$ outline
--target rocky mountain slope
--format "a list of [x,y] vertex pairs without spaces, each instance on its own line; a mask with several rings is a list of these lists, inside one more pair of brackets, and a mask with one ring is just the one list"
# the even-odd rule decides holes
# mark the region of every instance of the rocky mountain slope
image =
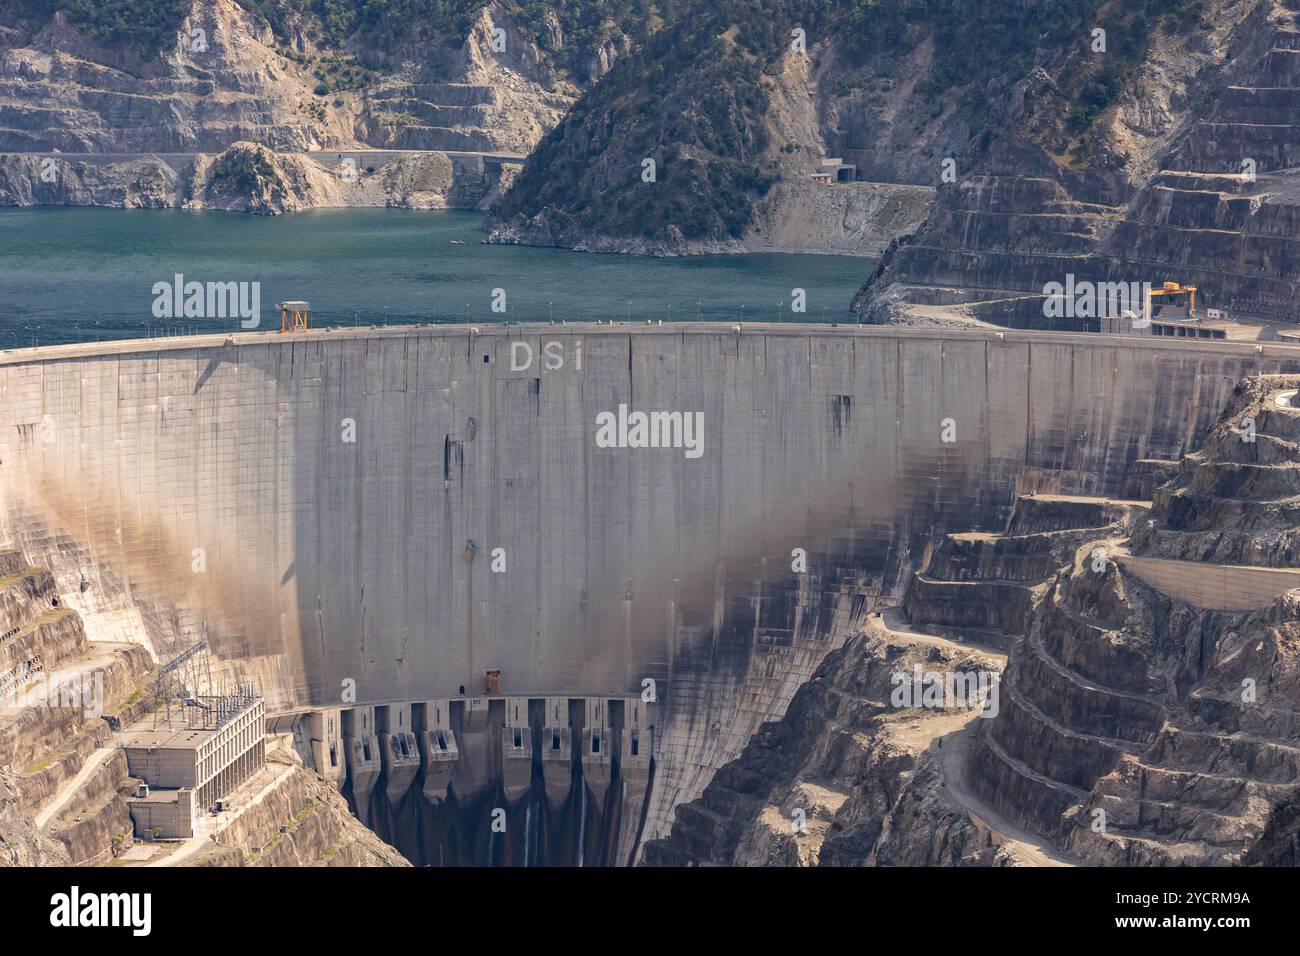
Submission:
[[1004,657],[888,630],[876,618],[849,644],[828,656],[814,679],[800,689],[783,719],[764,726],[751,740],[740,758],[720,769],[700,800],[680,806],[670,836],[647,844],[643,855],[646,865],[860,865],[867,862],[904,865],[994,865],[1014,862],[1018,850],[941,797],[941,742],[954,749],[957,739],[977,716],[969,710],[898,710],[890,707],[893,674],[921,666],[926,669],[1002,669]]
[[[450,156],[442,152],[374,153],[362,152],[319,154],[279,153],[253,142],[236,142],[220,153],[171,156],[112,157],[0,155],[0,195],[7,204],[22,206],[41,205],[107,206],[123,208],[157,208],[216,209],[271,214],[321,207],[385,206],[418,209],[485,208],[513,182],[518,167]],[[48,183],[43,175],[48,162],[55,162]]]
[[[811,197],[776,187],[807,181],[827,156],[855,165],[858,180],[932,189],[967,175],[1008,131],[1025,128],[1054,153],[1111,169],[1119,158],[1094,132],[1121,92],[1144,76],[1162,36],[1177,47],[1194,46],[1201,0],[1118,4],[1089,0],[1069,5],[1039,0],[1013,6],[985,0],[789,3],[782,0],[698,3],[620,61],[540,144],[513,190],[493,209],[492,238],[589,248],[666,252],[761,246],[773,220],[807,217]],[[1160,75],[1147,78],[1159,92],[1154,107],[1179,98]],[[1106,55],[1091,52],[1092,30],[1108,26]],[[887,242],[915,231],[913,224],[877,231]],[[652,182],[642,173],[647,159],[656,163]],[[1130,143],[1133,161],[1142,145],[1135,135]],[[844,187],[834,182],[824,196]]]
[[[934,196],[934,177],[919,167],[918,153],[970,139],[965,118],[923,119],[904,94],[877,108],[877,90],[859,79],[876,68],[844,61],[829,36],[843,27],[853,5],[813,6],[799,52],[785,49],[792,13],[770,1],[633,5],[629,0],[572,0],[544,7],[519,0],[25,0],[0,14],[0,203],[243,209],[274,213],[329,204],[484,208],[502,201],[489,235],[494,240],[654,253],[771,250],[879,255],[890,242],[915,230]],[[282,198],[209,189],[209,167],[245,163],[256,145],[273,155],[260,161],[285,186]],[[583,105],[515,188],[515,164],[474,168],[454,157],[466,153],[530,154],[580,97]],[[867,173],[829,187],[812,174],[868,161]],[[429,163],[445,165],[452,153],[453,181],[433,188],[406,188],[430,179]],[[406,155],[416,168],[383,175],[385,149],[429,155]],[[897,132],[898,146],[888,156],[872,153],[884,125]],[[909,90],[924,69],[909,64],[891,81]],[[346,167],[331,152],[368,149]],[[855,26],[855,42],[871,34],[872,24]],[[837,168],[832,151],[841,149],[850,165]]]
[[[1267,317],[1280,315],[1294,292],[1289,241],[1296,188],[1289,175],[1296,50],[1294,14],[1283,0],[1028,1],[1013,10],[995,0],[825,0],[812,4],[767,0],[657,4],[567,2],[545,8],[515,0],[302,0],[158,0],[152,3],[23,0],[0,14],[0,151],[1,201],[269,208],[256,198],[224,203],[201,188],[204,160],[159,162],[145,153],[217,154],[242,141],[270,148],[294,179],[292,154],[349,148],[532,154],[520,176],[418,196],[360,167],[360,178],[299,189],[285,210],[319,204],[494,205],[490,240],[662,254],[773,249],[890,255],[854,306],[872,321],[890,320],[905,303],[948,303],[1036,292],[1071,271],[1081,278],[1196,281],[1221,306]],[[125,153],[69,168],[54,185],[15,152]]]
[[[198,0],[172,5],[172,23],[165,23],[166,11],[140,9],[140,24],[162,28],[163,36],[145,50],[124,38],[104,34],[58,5],[32,1],[7,14],[0,37],[0,150],[79,153],[217,152],[242,139],[288,152],[365,145],[377,148],[526,152],[566,109],[579,87],[501,1],[479,6],[472,15],[445,24],[446,33],[420,42],[414,30],[393,38],[358,28],[337,43],[326,28],[291,4]],[[613,26],[593,55],[611,60],[626,40]],[[551,20],[556,50],[564,48],[558,20]]]
[[[1065,279],[1196,284],[1203,304],[1265,319],[1294,321],[1291,306],[1297,294],[1295,109],[1300,99],[1300,33],[1293,8],[1279,0],[1205,0],[1195,32],[1156,31],[1144,57],[1075,149],[1063,149],[1041,131],[1042,103],[1060,91],[1060,79],[1038,72],[1025,80],[1004,130],[953,184],[944,186],[924,227],[887,257],[853,305],[869,321],[887,321],[915,312],[908,305],[989,301],[1020,295],[1041,296],[1047,283]],[[1042,298],[1025,298],[1013,311],[1014,325],[1042,324]]]
[[[1008,660],[1004,648],[1021,640],[1033,602],[1043,594],[1045,580],[1088,537],[1120,535],[1133,524],[1131,507],[1094,500],[1028,497],[1019,499],[1005,534],[950,534],[941,539],[924,560],[904,599],[905,624],[895,608],[875,613],[850,645],[824,662],[815,679],[799,691],[784,719],[750,744],[738,762],[723,769],[698,803],[680,808],[670,837],[647,846],[645,862],[655,864],[782,862],[795,865],[1060,865],[1068,860],[1039,835],[1008,818],[980,797],[964,769],[985,725],[997,723],[1006,699],[999,689],[986,713],[961,700],[894,699],[900,680],[912,681],[914,670],[940,675],[1002,674]],[[805,811],[817,824],[798,834],[783,818],[806,806],[811,793],[820,795],[816,813]]]
[[136,645],[88,641],[80,616],[63,602],[50,572],[29,566],[20,551],[0,549],[0,864],[29,865],[49,863],[79,864],[107,862],[129,839],[130,824],[125,804],[115,790],[126,781],[125,759],[110,762],[80,789],[84,801],[66,808],[67,815],[41,824],[33,820],[111,738],[110,726],[95,710],[114,716],[135,713],[152,669],[147,651]]
[[[1127,542],[1086,544],[1074,565],[1061,571],[1034,612],[1030,628],[1009,668],[1009,708],[994,722],[970,766],[988,799],[1085,862],[1109,865],[1221,864],[1243,862],[1260,839],[1274,810],[1294,801],[1300,788],[1300,727],[1296,720],[1300,617],[1296,579],[1286,574],[1259,594],[1249,595],[1256,565],[1275,563],[1294,527],[1290,514],[1295,454],[1285,453],[1300,430],[1300,413],[1275,401],[1295,380],[1268,376],[1244,384],[1201,451],[1185,458],[1172,481],[1156,489],[1151,513]],[[1242,431],[1246,419],[1255,422],[1259,433]],[[1219,551],[1207,542],[1238,542]]]
[[284,754],[270,754],[267,762],[273,773],[287,766],[292,768],[262,803],[244,812],[236,822],[218,834],[211,845],[186,864],[202,866],[255,866],[410,867],[406,858],[359,822],[338,790],[313,771],[296,765]]
[[[1300,412],[1290,406],[1300,379],[1268,375],[1243,383],[1202,449],[1179,463],[1145,462],[1132,470],[1129,486],[1139,494],[1155,486],[1153,503],[1033,496],[1020,499],[1004,534],[953,533],[938,541],[902,605],[909,624],[877,622],[824,665],[781,720],[721,772],[699,801],[680,807],[670,837],[646,847],[645,862],[655,864],[778,862],[797,865],[878,865],[891,863],[1145,865],[1294,864],[1300,779],[1300,693],[1300,574],[1290,570],[1297,494],[1295,441],[1300,434]],[[992,666],[974,650],[981,645],[1011,648],[998,687],[998,712],[988,718],[890,699],[890,680],[918,664],[947,674]],[[787,821],[801,807],[816,825],[796,834]]]
[[[492,199],[510,183],[489,169],[485,184],[464,179],[442,188],[408,188],[423,177],[428,163],[447,165],[446,152],[526,154],[561,117],[583,87],[597,79],[633,40],[606,14],[623,8],[572,2],[543,11],[511,0],[447,5],[420,1],[292,4],[278,0],[180,0],[135,5],[117,0],[93,6],[54,0],[25,0],[0,12],[0,204],[174,205],[280,211],[315,205],[473,205]],[[239,142],[270,149],[282,179],[302,181],[289,201],[273,209],[254,194],[232,202],[210,192],[204,179],[208,166],[243,161],[220,156]],[[350,167],[328,159],[298,160],[296,154],[357,149],[415,151],[404,168],[375,176],[388,157],[355,160]],[[65,154],[54,158],[16,154]]]
[[[81,615],[63,599],[51,572],[30,566],[21,551],[0,548],[0,866],[123,865],[132,859],[185,851],[174,844],[138,846],[126,797],[134,793],[140,781],[130,777],[124,751],[116,746],[115,730],[139,720],[157,703],[156,667],[144,645],[89,639]],[[271,753],[266,770],[248,786],[261,789],[260,799],[237,808],[237,816],[217,834],[217,839],[181,862],[205,865],[305,865],[406,866],[406,861],[356,820],[337,789],[284,753]]]

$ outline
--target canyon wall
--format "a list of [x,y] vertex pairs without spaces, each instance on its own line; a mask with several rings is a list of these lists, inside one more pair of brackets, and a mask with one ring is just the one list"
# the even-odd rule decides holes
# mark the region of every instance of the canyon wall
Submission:
[[44,205],[208,209],[274,214],[324,207],[392,207],[422,209],[485,208],[512,183],[521,162],[519,157],[497,154],[348,149],[306,153],[278,153],[252,142],[239,142],[218,153],[47,154],[0,154],[0,205],[25,206]]
[[[911,306],[1001,300],[1025,294],[1042,295],[1049,284],[1068,280],[1174,282],[1198,287],[1197,306],[1226,310],[1230,315],[1293,324],[1300,273],[1296,249],[1297,195],[1295,171],[1294,104],[1300,89],[1300,25],[1295,12],[1278,0],[1233,5],[1214,21],[1194,55],[1179,56],[1167,47],[1104,116],[1097,141],[1108,143],[1110,159],[1084,164],[1067,162],[1035,140],[1028,123],[1010,124],[976,165],[940,189],[926,223],[886,255],[852,307],[868,321],[905,320]],[[1041,300],[1025,299],[996,323],[1045,322]]]

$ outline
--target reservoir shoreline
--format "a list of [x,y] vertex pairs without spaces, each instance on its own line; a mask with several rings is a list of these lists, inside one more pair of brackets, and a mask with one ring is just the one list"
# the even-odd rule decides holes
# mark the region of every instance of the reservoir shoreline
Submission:
[[324,209],[277,217],[242,216],[195,210],[36,207],[0,210],[0,299],[0,348],[11,349],[69,342],[249,331],[236,316],[199,309],[170,318],[154,314],[155,286],[161,283],[258,284],[260,306],[259,329],[279,328],[273,304],[286,298],[310,301],[313,325],[354,327],[458,322],[699,321],[835,322],[850,319],[849,302],[875,266],[870,258],[779,253],[727,254],[682,258],[584,254],[566,249],[483,243],[482,213],[456,210]]

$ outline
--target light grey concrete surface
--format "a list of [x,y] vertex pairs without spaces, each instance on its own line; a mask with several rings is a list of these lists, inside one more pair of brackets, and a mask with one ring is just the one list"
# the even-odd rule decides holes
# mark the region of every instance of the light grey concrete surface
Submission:
[[[996,526],[1018,492],[1116,494],[1132,460],[1175,457],[1195,446],[1245,374],[1300,370],[1300,347],[1027,332],[681,323],[674,325],[445,326],[250,334],[48,347],[0,354],[0,539],[50,571],[95,640],[137,640],[163,659],[202,636],[211,640],[218,680],[255,680],[272,712],[345,706],[405,702],[484,694],[484,671],[502,671],[502,694],[532,697],[625,697],[656,681],[659,719],[646,837],[661,832],[675,803],[693,796],[764,720],[780,717],[796,689],[874,604],[893,595],[933,533]],[[596,441],[598,414],[628,410],[699,413],[704,428],[699,458],[680,448],[601,448]],[[476,770],[475,723],[460,742],[457,776]],[[807,553],[807,571],[792,571],[796,548]]]
[[[44,348],[6,353],[0,362],[3,531],[36,561],[51,567],[95,624],[136,630],[161,655],[206,631],[219,658],[258,678],[272,708],[338,704],[344,680],[355,680],[358,702],[409,701],[481,691],[485,669],[501,669],[504,693],[616,694],[638,689],[643,677],[666,679],[682,627],[709,626],[727,562],[766,558],[786,587],[792,548],[807,549],[812,574],[847,551],[882,561],[952,517],[968,523],[1008,503],[1014,489],[1105,493],[1133,458],[1176,455],[1203,430],[1241,374],[1296,368],[1294,348],[1149,343],[1099,336],[915,332],[865,327],[602,326],[442,327],[234,336]],[[619,407],[702,414],[704,452],[693,460],[680,448],[597,448],[596,415]],[[532,367],[512,371],[515,341],[532,346]],[[550,342],[565,365],[549,370],[541,349]],[[956,441],[943,442],[943,421],[951,418]]]
[[1117,554],[1114,559],[1125,570],[1174,600],[1194,607],[1213,610],[1246,611],[1266,608],[1285,592],[1300,587],[1300,569],[1290,569],[1214,564]]

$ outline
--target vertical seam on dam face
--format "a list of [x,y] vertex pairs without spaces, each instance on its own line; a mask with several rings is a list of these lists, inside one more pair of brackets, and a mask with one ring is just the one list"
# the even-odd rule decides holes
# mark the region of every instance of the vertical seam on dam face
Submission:
[[[1026,415],[1025,419],[1028,424],[1034,420],[1033,397],[1033,390],[1026,388],[1025,393],[1025,398],[1024,402]],[[1033,381],[1033,350],[1026,348],[1026,381]],[[1023,468],[1027,469],[1029,465],[1030,451],[1028,443],[1025,442],[1021,464]]]

